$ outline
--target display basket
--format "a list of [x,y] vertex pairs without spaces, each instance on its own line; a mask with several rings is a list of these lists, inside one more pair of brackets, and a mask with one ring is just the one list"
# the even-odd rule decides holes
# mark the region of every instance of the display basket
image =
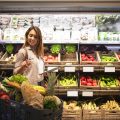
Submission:
[[92,56],[96,59],[93,61],[83,61],[82,58],[82,53],[80,53],[80,64],[83,65],[99,65],[99,61],[98,52],[93,52],[95,53],[88,54],[86,55]]
[[62,119],[63,103],[60,105],[59,109],[54,111],[49,109],[43,109],[37,110],[39,109],[34,109],[33,107],[25,105],[21,103],[18,103],[14,101],[10,101],[0,100],[0,120],[60,120]]
[[[79,87],[80,89],[84,89],[84,90],[99,90],[100,89],[99,82],[97,82],[97,85],[96,86],[87,86],[87,85],[81,85],[81,82],[80,82],[80,87]],[[98,80],[97,80],[98,81]]]
[[[100,85],[101,81],[99,81],[99,85],[101,90],[120,90],[120,83],[119,79],[117,79],[118,83],[118,85],[116,86],[111,87],[113,86],[105,86],[105,87]],[[114,81],[116,81],[115,79]]]
[[103,112],[104,120],[120,120],[120,110],[103,110]]
[[61,54],[60,57],[60,63],[64,65],[64,64],[69,63],[74,65],[78,64],[78,53],[76,52],[74,53],[67,53],[64,55]]
[[101,90],[120,90],[120,86],[115,86],[117,87],[100,87]]
[[15,62],[15,61],[11,59],[9,60],[6,59],[11,56],[6,52],[5,52],[0,59],[0,64],[14,64]]
[[76,90],[78,89],[78,84],[77,80],[75,80],[76,84],[77,85],[64,85],[64,86],[60,84],[60,81],[58,80],[57,84],[59,92],[60,93],[65,92],[63,91]]
[[[48,57],[46,60],[44,59],[45,64],[58,64],[56,65],[60,64],[60,53],[56,55],[57,54],[53,54],[47,53],[44,55]],[[54,58],[58,57],[57,58],[57,59]]]
[[[107,52],[109,53],[103,52],[98,52],[99,56],[99,60],[101,65],[118,65],[119,61],[118,63],[118,58],[116,53],[114,52]],[[102,56],[109,57],[113,57],[117,60],[116,61],[112,61],[112,58],[111,60],[111,61],[110,61],[106,59],[106,61],[102,61],[101,57],[102,59]]]
[[104,120],[102,115],[102,111],[100,110],[87,110],[83,109],[83,120]]
[[[85,75],[81,75],[83,76],[80,76],[79,88],[81,89],[88,90],[99,90],[100,88],[99,83],[99,79],[96,75],[94,79],[92,76],[88,76],[90,80],[91,78],[91,81],[88,81],[91,83],[91,85],[88,84],[87,86],[87,79],[86,81],[87,77],[87,75],[85,78]],[[86,84],[82,84],[82,77],[84,77]],[[93,82],[95,79],[95,85]],[[84,81],[84,80],[83,79],[83,81]]]
[[64,108],[62,116],[62,120],[82,120],[82,110],[65,110]]

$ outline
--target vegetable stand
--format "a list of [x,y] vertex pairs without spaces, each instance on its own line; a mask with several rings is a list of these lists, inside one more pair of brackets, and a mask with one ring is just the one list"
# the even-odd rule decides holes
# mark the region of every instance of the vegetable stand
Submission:
[[[44,3],[44,5],[50,7],[42,7],[43,3],[39,2],[35,2],[34,5],[36,9],[31,10],[28,4],[28,8],[24,8],[22,2],[20,4],[13,2],[12,6],[16,7],[12,8],[0,7],[1,10],[0,19],[2,23],[0,27],[4,34],[4,38],[0,40],[0,57],[0,70],[7,73],[3,76],[8,76],[12,75],[12,71],[14,67],[14,58],[15,53],[19,50],[22,45],[24,41],[24,31],[31,25],[30,20],[32,20],[32,24],[40,27],[42,31],[43,35],[43,39],[45,47],[45,54],[44,58],[46,71],[54,68],[58,68],[54,72],[59,75],[57,82],[55,86],[55,94],[59,96],[62,100],[75,100],[78,102],[76,103],[83,102],[79,105],[72,101],[72,105],[68,101],[65,108],[63,104],[63,120],[72,119],[76,118],[76,116],[81,120],[89,119],[93,120],[98,118],[98,120],[102,119],[109,120],[119,119],[119,110],[114,112],[107,111],[109,108],[108,106],[106,110],[101,109],[97,110],[98,108],[92,103],[98,98],[99,104],[100,103],[110,103],[111,108],[116,105],[117,97],[119,98],[120,86],[119,82],[120,80],[119,72],[120,74],[120,61],[119,57],[120,45],[120,32],[118,28],[120,21],[119,7],[114,7],[119,5],[119,2],[113,2],[112,7],[110,3],[105,2],[105,7],[102,6],[102,2],[98,1],[95,6],[92,1],[89,3],[93,4],[93,7],[89,7],[88,4],[86,8],[82,7],[80,8],[76,6],[83,5],[83,3],[79,2],[74,3],[70,2],[60,2],[60,4],[53,2],[53,6],[49,3]],[[32,114],[34,110],[27,106],[27,107],[20,103],[16,103],[15,101],[9,101],[7,104],[6,101],[1,101],[1,106],[5,108],[5,112],[8,111],[8,114],[6,114],[6,118],[0,118],[6,120],[10,112],[15,111],[10,116],[18,119],[32,120],[32,115],[39,116],[39,111],[35,110],[35,114]],[[52,120],[57,116],[57,117],[62,115],[57,113],[53,112],[49,114],[49,118]],[[7,57],[11,57],[9,59],[5,59],[7,50]],[[68,109],[69,112],[65,112],[67,107],[72,109]],[[70,111],[72,111],[75,115],[71,116]],[[73,112],[77,108],[80,114],[77,112]],[[18,112],[19,112],[23,115],[18,117]],[[59,7],[53,7],[56,3]],[[64,9],[63,6],[67,6],[68,9]],[[115,99],[116,101],[112,102],[108,102]],[[72,7],[72,4],[73,4],[77,7]],[[11,52],[13,53],[13,56],[10,56]],[[13,5],[17,4],[18,8]],[[18,111],[16,110],[20,107],[19,111]],[[102,97],[102,101],[100,98],[98,97]],[[87,104],[83,104],[84,101]],[[87,113],[88,117],[85,117]],[[26,114],[23,112],[28,112]],[[96,103],[95,104],[102,106]],[[25,111],[22,109],[25,108]],[[95,114],[93,113],[96,110]],[[38,8],[38,4],[40,7]],[[97,7],[101,6],[101,8]],[[11,48],[11,44],[13,45]],[[13,118],[10,120],[14,120]],[[36,120],[39,118],[37,117]]]

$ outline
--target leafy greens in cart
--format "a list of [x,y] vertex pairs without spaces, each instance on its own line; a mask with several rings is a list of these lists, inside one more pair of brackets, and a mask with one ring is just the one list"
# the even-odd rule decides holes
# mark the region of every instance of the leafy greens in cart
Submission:
[[19,74],[15,74],[17,75],[14,75],[8,78],[10,80],[8,81],[14,82],[18,82],[16,83],[22,84],[22,82],[27,80],[26,76]]

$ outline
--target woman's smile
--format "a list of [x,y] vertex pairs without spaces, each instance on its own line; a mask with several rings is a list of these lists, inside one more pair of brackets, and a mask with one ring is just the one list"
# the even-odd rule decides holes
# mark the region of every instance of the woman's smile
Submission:
[[28,35],[28,42],[30,46],[35,46],[37,43],[37,38],[38,40],[37,35],[35,31],[36,30],[31,30],[29,34]]

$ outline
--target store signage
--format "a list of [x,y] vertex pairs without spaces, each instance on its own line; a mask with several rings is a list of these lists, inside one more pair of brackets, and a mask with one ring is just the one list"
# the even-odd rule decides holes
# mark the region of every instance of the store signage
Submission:
[[[57,67],[47,67],[47,69],[48,71],[53,69]],[[57,69],[52,72],[58,72],[58,69]]]
[[64,67],[64,71],[67,72],[75,72],[75,67]]
[[94,67],[83,67],[83,72],[94,72]]
[[82,91],[82,96],[87,97],[92,97],[93,95],[93,91]]
[[78,97],[78,91],[76,90],[71,91],[73,90],[69,91],[67,91],[67,97]]
[[104,72],[115,72],[115,67],[105,67],[104,70]]

